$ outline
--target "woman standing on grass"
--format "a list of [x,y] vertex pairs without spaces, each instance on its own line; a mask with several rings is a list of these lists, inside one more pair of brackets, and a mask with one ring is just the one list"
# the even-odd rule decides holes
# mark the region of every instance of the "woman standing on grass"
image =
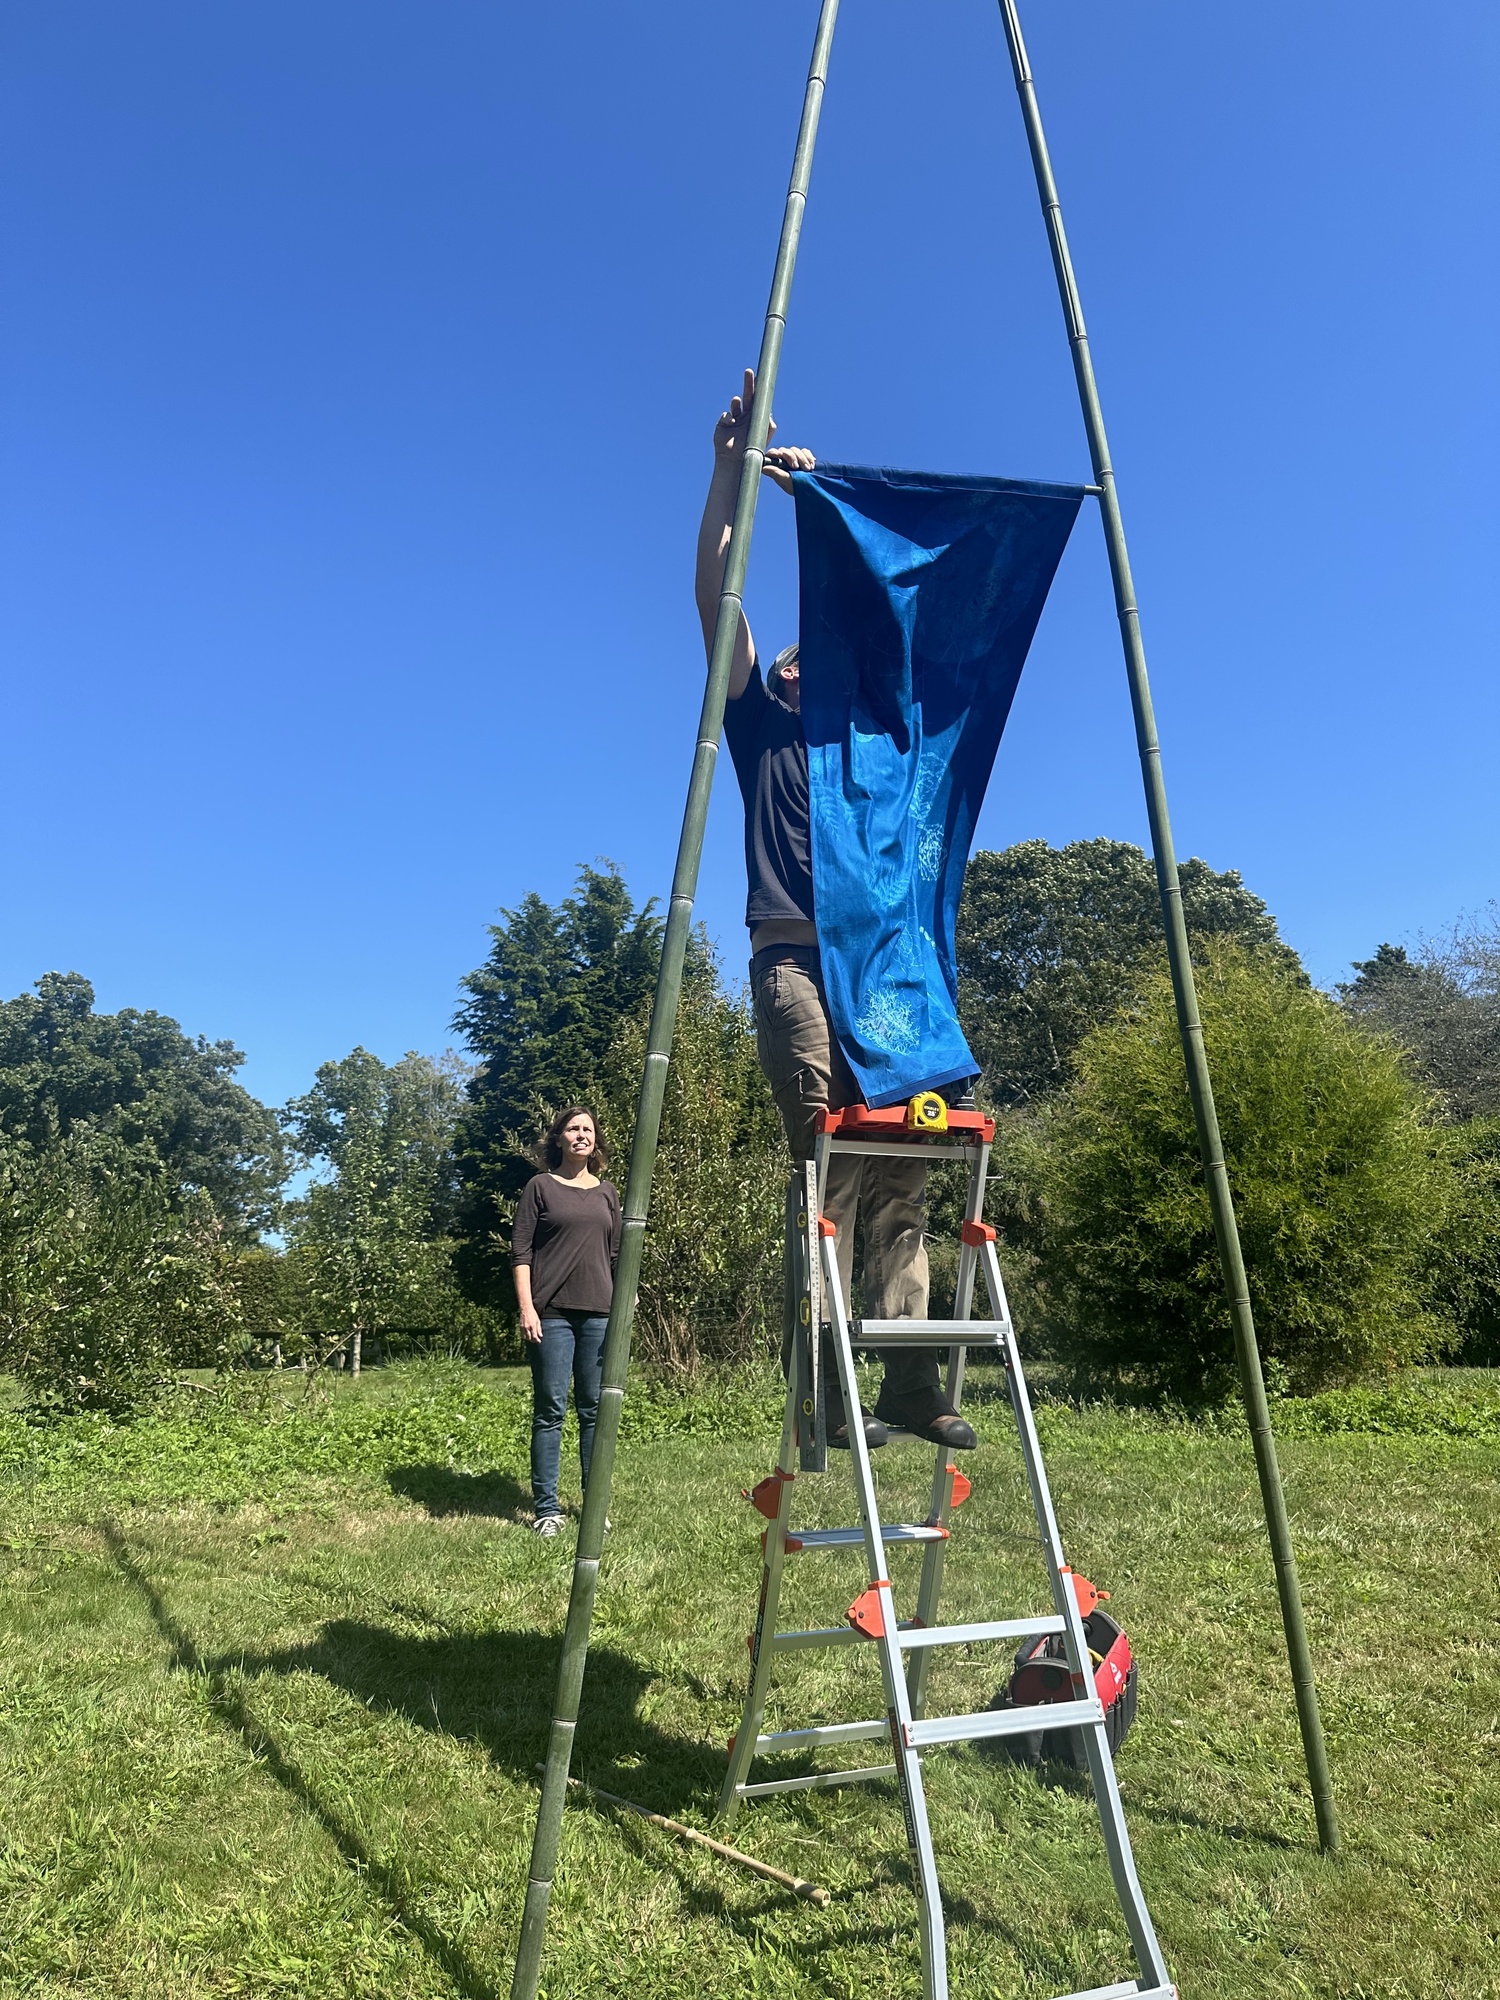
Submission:
[[579,1429],[582,1478],[587,1483],[601,1384],[602,1353],[620,1239],[621,1211],[617,1189],[599,1176],[608,1161],[595,1116],[586,1106],[572,1105],[557,1113],[537,1147],[543,1170],[528,1183],[519,1200],[513,1226],[513,1267],[522,1331],[533,1376],[534,1404],[530,1450],[535,1533],[555,1537],[564,1525],[558,1499],[562,1431],[571,1377]]

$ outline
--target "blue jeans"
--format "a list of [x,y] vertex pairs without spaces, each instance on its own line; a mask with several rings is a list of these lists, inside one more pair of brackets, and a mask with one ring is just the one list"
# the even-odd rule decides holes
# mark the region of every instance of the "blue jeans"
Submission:
[[578,1422],[582,1479],[587,1482],[601,1387],[602,1355],[608,1315],[569,1311],[542,1316],[542,1341],[528,1344],[534,1394],[530,1465],[536,1517],[559,1514],[558,1490],[562,1434],[571,1376]]

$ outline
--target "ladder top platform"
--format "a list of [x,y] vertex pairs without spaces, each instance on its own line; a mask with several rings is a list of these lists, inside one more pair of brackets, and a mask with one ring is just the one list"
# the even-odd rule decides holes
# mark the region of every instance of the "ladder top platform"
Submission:
[[879,1109],[858,1105],[840,1108],[823,1108],[817,1115],[816,1129],[819,1135],[921,1145],[930,1141],[973,1145],[992,1143],[995,1131],[994,1120],[977,1111],[948,1109],[945,1129],[913,1129],[908,1122],[908,1107],[900,1105]]

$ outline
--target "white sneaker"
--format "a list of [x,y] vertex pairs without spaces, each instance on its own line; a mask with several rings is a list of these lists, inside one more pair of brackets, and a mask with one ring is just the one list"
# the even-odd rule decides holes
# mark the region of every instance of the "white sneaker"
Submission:
[[564,1516],[552,1514],[538,1517],[533,1524],[533,1533],[542,1538],[554,1538],[560,1534],[564,1525]]

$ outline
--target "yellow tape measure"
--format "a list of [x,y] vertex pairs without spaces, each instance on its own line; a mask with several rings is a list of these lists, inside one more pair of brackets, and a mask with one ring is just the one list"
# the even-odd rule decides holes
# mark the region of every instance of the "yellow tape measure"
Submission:
[[920,1092],[911,1099],[907,1109],[906,1124],[909,1129],[917,1131],[948,1131],[948,1106],[942,1096],[935,1092]]

